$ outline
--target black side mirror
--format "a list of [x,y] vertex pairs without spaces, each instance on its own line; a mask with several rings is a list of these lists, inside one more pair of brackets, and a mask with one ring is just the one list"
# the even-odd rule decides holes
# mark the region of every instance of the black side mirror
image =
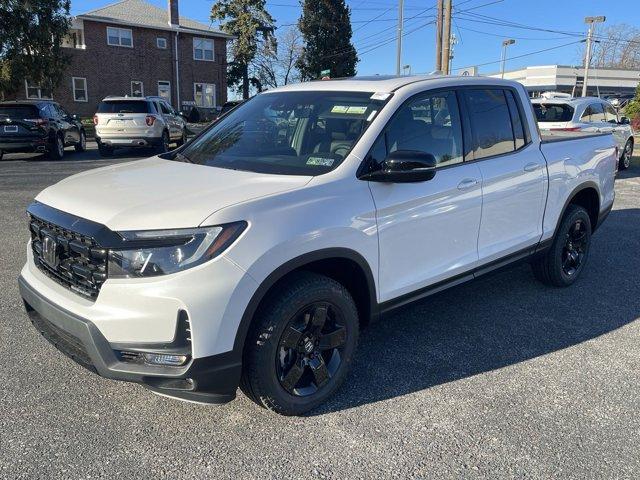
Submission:
[[381,168],[375,171],[367,173],[361,176],[360,179],[379,182],[400,183],[408,183],[421,182],[430,180],[435,176],[436,172],[437,161],[432,154],[419,151],[407,150],[398,150],[390,153],[382,163]]
[[620,118],[620,122],[618,122],[622,125],[626,125],[630,124],[630,122],[629,118],[625,116],[621,116]]

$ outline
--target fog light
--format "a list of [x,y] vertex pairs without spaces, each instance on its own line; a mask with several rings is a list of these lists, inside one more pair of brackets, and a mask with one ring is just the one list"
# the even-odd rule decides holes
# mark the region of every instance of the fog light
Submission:
[[151,364],[158,365],[179,366],[183,365],[188,362],[189,356],[187,355],[166,354],[154,353],[144,353],[143,355],[146,363]]

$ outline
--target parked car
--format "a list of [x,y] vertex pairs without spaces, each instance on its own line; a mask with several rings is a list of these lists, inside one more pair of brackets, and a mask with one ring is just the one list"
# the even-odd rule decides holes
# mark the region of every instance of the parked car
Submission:
[[537,98],[532,101],[540,130],[563,131],[573,131],[611,133],[615,139],[620,151],[619,168],[622,170],[628,168],[633,155],[634,143],[633,132],[628,117],[620,117],[612,105],[608,102],[597,97],[563,98],[550,97],[552,98]]
[[141,383],[159,394],[196,402],[217,403],[233,400],[238,384],[254,402],[284,415],[300,414],[321,404],[344,382],[356,348],[360,328],[388,311],[519,260],[530,260],[536,279],[559,288],[573,285],[584,270],[594,234],[613,206],[617,150],[611,135],[570,133],[541,138],[525,89],[519,83],[491,78],[424,76],[310,82],[269,90],[241,105],[182,148],[150,159],[83,172],[43,190],[29,207],[31,242],[18,285],[33,324],[65,354],[104,377]]
[[0,102],[0,160],[4,153],[22,153],[39,152],[46,153],[52,160],[58,160],[64,157],[64,148],[68,146],[74,146],[75,150],[81,152],[86,149],[86,135],[79,118],[75,115],[70,114],[56,102],[44,100],[32,101],[27,100],[23,101],[10,101]]
[[179,147],[185,143],[187,138],[186,120],[168,103],[161,97],[107,97],[99,105],[94,118],[98,148],[101,155],[108,156],[113,154],[114,149],[124,147],[153,147],[160,153],[168,151],[172,142]]

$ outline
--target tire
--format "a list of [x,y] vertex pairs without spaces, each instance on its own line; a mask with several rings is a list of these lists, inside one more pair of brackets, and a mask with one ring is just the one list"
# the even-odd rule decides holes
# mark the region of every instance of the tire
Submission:
[[175,142],[177,147],[180,147],[186,143],[187,139],[187,137],[186,130],[183,130],[181,138]]
[[160,144],[156,147],[156,152],[159,154],[165,153],[169,151],[170,138],[168,132],[165,130],[162,134],[161,140]]
[[79,143],[77,143],[74,147],[76,152],[82,152],[86,151],[86,135],[84,131],[80,131],[80,138]]
[[115,150],[111,147],[106,146],[102,143],[98,143],[98,151],[100,156],[103,157],[108,157],[113,156]]
[[621,156],[619,160],[619,170],[624,170],[629,168],[633,152],[634,143],[633,139],[629,139],[626,143],[623,151]]
[[328,277],[310,272],[298,272],[289,277],[265,299],[256,315],[245,344],[241,388],[245,394],[259,405],[283,415],[300,415],[322,404],[337,390],[346,378],[357,344],[359,329],[358,313],[352,297],[343,285]]
[[547,285],[559,287],[566,287],[572,285],[577,279],[583,270],[587,261],[591,242],[592,228],[590,218],[586,210],[581,206],[570,204],[563,217],[551,247],[543,256],[532,261],[532,267],[534,275],[538,280]]
[[64,155],[64,142],[62,138],[57,134],[54,141],[49,150],[48,155],[51,160],[61,160]]

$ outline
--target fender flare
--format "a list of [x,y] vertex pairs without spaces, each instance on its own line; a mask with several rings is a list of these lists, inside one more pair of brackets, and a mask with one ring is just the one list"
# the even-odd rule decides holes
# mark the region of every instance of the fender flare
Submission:
[[347,248],[328,248],[314,251],[296,257],[286,262],[277,268],[263,280],[252,296],[243,314],[237,330],[233,348],[234,356],[242,360],[245,341],[251,324],[258,307],[270,289],[280,280],[290,273],[306,265],[320,260],[339,259],[344,259],[353,261],[361,268],[365,275],[369,294],[369,307],[372,317],[379,316],[375,282],[373,274],[368,263],[360,253]]
[[[553,235],[551,238],[551,241],[556,238],[557,233],[563,218],[565,214],[568,207],[577,194],[584,190],[591,188],[595,190],[597,194],[598,198],[598,211],[597,213],[599,218],[601,204],[600,197],[601,196],[599,187],[594,181],[590,180],[580,184],[574,188],[568,196],[557,220]],[[592,226],[592,234],[597,229],[598,225],[597,223]]]

